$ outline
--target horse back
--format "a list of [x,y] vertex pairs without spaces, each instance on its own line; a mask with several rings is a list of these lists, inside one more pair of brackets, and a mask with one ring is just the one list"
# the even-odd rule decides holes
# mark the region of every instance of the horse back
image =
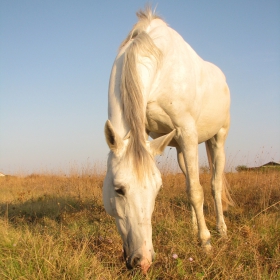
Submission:
[[146,115],[148,130],[160,133],[166,133],[192,118],[196,125],[200,142],[207,140],[211,136],[215,135],[219,129],[229,122],[230,95],[224,74],[218,67],[211,63],[203,60],[177,32],[164,23],[160,25],[160,20],[157,20],[157,24],[149,30],[149,34],[163,54],[163,60],[150,89],[147,104],[147,111]]

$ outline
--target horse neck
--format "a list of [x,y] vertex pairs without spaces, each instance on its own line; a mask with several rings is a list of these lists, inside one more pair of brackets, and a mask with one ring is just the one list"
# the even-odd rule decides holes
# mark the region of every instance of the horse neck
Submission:
[[123,105],[121,95],[120,86],[121,80],[121,76],[122,72],[121,71],[123,63],[123,53],[120,53],[117,57],[114,63],[111,73],[108,96],[108,117],[112,124],[114,128],[122,139],[126,136],[130,129],[124,117]]

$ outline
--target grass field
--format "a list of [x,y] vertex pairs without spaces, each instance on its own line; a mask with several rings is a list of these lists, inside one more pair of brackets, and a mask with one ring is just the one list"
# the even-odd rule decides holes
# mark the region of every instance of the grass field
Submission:
[[165,173],[163,177],[164,187],[157,198],[153,221],[153,242],[157,257],[146,278],[140,274],[138,270],[128,271],[123,260],[121,240],[117,232],[114,220],[105,213],[101,198],[103,176],[89,174],[81,176],[75,175],[63,176],[49,175],[33,175],[22,177],[0,177],[0,279],[152,279],[280,279],[280,171],[265,172],[229,173],[226,176],[231,186],[232,196],[236,203],[236,208],[230,208],[226,215],[228,230],[228,240],[221,239],[215,230],[215,217],[213,203],[210,193],[210,174],[201,174],[201,182],[205,190],[205,213],[208,226],[212,234],[213,253],[206,256],[199,246],[197,238],[192,235],[190,220],[190,213],[186,195],[183,175]]

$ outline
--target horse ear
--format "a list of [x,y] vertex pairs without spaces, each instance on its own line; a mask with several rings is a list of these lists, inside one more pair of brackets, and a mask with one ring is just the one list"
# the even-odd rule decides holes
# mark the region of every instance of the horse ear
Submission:
[[123,141],[119,135],[115,132],[113,127],[110,121],[111,120],[107,120],[105,124],[105,130],[104,128],[105,133],[106,141],[110,149],[115,153],[115,152],[123,147]]
[[175,128],[173,131],[168,134],[155,139],[150,142],[150,148],[153,155],[154,156],[161,154],[162,154],[165,148],[170,142],[172,140],[176,133],[176,132]]

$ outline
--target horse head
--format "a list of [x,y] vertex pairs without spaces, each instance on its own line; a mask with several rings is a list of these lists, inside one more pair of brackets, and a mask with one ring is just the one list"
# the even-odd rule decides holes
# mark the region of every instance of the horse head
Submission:
[[123,242],[124,255],[127,267],[131,268],[139,266],[145,274],[153,261],[155,255],[152,242],[152,230],[151,219],[154,208],[155,199],[162,186],[162,182],[161,175],[152,157],[161,153],[174,136],[175,130],[166,135],[147,143],[147,149],[151,156],[151,162],[142,164],[149,166],[149,171],[144,173],[141,179],[137,174],[137,170],[134,170],[130,157],[126,154],[130,139],[129,135],[123,139],[118,135],[109,120],[105,126],[105,134],[107,143],[110,149],[107,165],[107,171],[103,186],[103,201],[107,213],[114,217]]

